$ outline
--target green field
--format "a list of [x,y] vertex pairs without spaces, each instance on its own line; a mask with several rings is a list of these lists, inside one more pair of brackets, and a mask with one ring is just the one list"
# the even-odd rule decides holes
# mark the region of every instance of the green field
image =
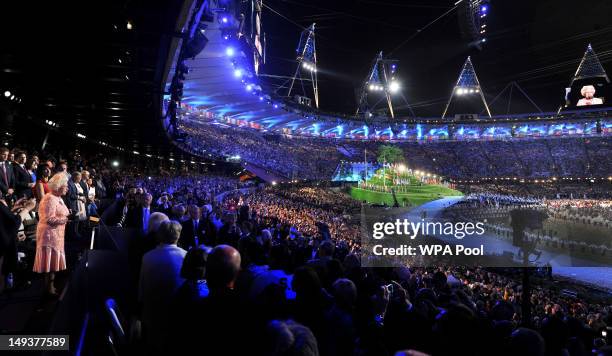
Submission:
[[[412,186],[405,188],[408,192],[396,193],[398,203],[402,206],[406,203],[415,206],[421,205],[427,202],[447,196],[463,196],[461,192],[443,186],[435,185],[426,185],[422,186]],[[390,206],[394,204],[393,196],[391,193],[379,192],[361,189],[362,188],[352,187],[350,193],[351,197],[357,200],[375,204],[386,204]]]

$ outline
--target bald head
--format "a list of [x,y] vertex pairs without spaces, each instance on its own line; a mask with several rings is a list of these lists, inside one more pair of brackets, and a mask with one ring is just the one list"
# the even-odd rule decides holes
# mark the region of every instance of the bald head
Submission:
[[241,258],[240,253],[234,248],[228,245],[217,245],[211,252],[208,257],[206,269],[207,271],[207,282],[211,289],[232,288],[240,270]]

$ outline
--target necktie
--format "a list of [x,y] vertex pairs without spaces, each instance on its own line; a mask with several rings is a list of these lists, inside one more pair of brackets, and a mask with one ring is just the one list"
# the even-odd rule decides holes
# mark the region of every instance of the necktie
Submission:
[[6,162],[2,162],[3,178],[6,185],[8,188],[9,183],[8,181],[8,177],[6,169]]
[[194,234],[195,246],[197,247],[199,245],[198,232],[198,221],[196,220],[194,220]]

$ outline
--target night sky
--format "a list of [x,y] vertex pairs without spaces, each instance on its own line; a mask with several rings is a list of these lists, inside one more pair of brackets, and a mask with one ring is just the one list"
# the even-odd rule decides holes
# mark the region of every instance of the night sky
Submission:
[[[588,43],[592,44],[606,70],[612,72],[612,0],[577,1],[567,0],[491,0],[489,13],[487,42],[482,51],[468,46],[469,41],[461,37],[457,12],[453,12],[421,32],[397,50],[398,45],[453,6],[453,0],[307,0],[265,0],[265,4],[289,19],[283,19],[268,8],[264,8],[263,23],[267,38],[267,62],[262,73],[277,75],[291,75],[295,69],[295,51],[301,30],[297,25],[307,26],[313,22],[317,22],[317,48],[321,109],[327,111],[353,113],[356,108],[356,92],[367,74],[371,61],[380,49],[387,53],[395,49],[390,58],[399,60],[399,74],[404,94],[413,107],[417,116],[431,116],[440,115],[466,57],[471,56],[487,99],[491,100],[511,81],[516,81],[544,111],[554,111],[562,101],[564,90],[576,69]],[[538,111],[514,91],[512,105],[508,107],[508,91],[492,107],[493,114],[532,112]],[[403,100],[397,100],[394,105],[401,105]]]

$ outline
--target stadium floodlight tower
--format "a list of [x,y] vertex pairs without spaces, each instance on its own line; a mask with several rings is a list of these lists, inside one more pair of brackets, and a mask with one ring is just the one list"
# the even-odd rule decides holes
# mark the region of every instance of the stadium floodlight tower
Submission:
[[456,96],[461,96],[480,95],[482,101],[489,117],[491,117],[491,113],[478,79],[469,55],[464,64],[460,74],[443,112],[442,119],[444,119],[446,115],[453,98]]
[[[371,113],[381,101],[386,99],[387,104],[391,118],[394,118],[394,112],[391,95],[397,93],[400,88],[400,84],[394,77],[397,67],[397,60],[387,59],[383,59],[383,53],[381,50],[374,59],[367,76],[361,87],[358,105],[356,115],[364,115],[371,116]],[[374,105],[370,106],[368,102],[368,93],[375,93],[378,92],[384,93],[384,97],[376,102]]]
[[608,84],[610,80],[602,65],[592,47],[591,44],[588,44],[587,48],[579,65],[570,83],[570,87],[576,80],[592,78],[604,78]]
[[319,97],[317,73],[317,61],[315,35],[315,23],[314,23],[306,29],[302,31],[299,44],[296,51],[297,53],[297,67],[295,72],[291,79],[290,78],[291,83],[289,86],[287,97],[291,97],[295,82],[299,77],[302,87],[303,96],[307,94],[303,84],[302,71],[305,71],[309,74],[313,92],[316,109],[319,108]]

